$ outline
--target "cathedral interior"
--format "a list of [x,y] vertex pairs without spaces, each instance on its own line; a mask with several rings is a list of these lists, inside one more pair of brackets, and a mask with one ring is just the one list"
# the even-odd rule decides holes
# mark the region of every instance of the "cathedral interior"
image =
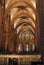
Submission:
[[35,62],[40,62],[44,61],[44,0],[0,0],[0,65],[33,65],[30,63]]

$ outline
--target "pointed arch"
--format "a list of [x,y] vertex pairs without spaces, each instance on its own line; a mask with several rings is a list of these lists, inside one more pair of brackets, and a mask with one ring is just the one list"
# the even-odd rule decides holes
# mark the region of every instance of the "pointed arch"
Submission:
[[12,24],[14,24],[14,28],[17,28],[15,27],[22,23],[24,24],[25,23],[29,23],[35,30],[36,26],[36,24],[32,21],[34,20],[30,21],[29,19],[18,19],[18,22],[17,20]]
[[36,22],[33,17],[29,12],[25,11],[21,11],[23,10],[19,11],[14,15],[14,16],[12,21],[10,22],[12,22],[18,18],[20,18],[18,17],[22,15],[22,14],[26,15],[34,21]]
[[[25,29],[29,30],[32,32],[34,33],[32,34],[35,34],[35,30],[30,26],[32,25],[23,26],[25,25],[21,25],[18,27],[17,29],[17,33],[20,33],[23,29],[24,31],[24,26],[25,28]],[[21,26],[20,30],[19,28]]]
[[24,26],[25,24],[29,26],[31,26],[31,29],[32,27],[34,31],[36,31],[34,27],[28,22],[22,22],[18,24],[17,24],[15,28],[16,31],[19,26]]
[[19,1],[11,0],[10,3],[9,2],[7,9],[6,7],[6,11],[7,13],[10,9],[15,8],[17,8],[19,4],[20,5],[22,6],[22,3],[24,3],[23,6],[25,4],[26,7],[32,8],[35,13],[36,13],[37,10],[36,10],[30,0],[29,1],[27,0],[23,0]]

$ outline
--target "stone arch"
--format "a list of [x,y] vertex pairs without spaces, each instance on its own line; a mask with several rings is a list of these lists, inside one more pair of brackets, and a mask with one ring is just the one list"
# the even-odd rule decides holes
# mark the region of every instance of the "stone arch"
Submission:
[[[18,11],[16,15],[15,13],[13,20],[12,21],[16,20],[16,19],[20,17],[18,16],[21,16],[23,14],[27,16],[32,19],[32,20],[36,22],[32,16],[33,15],[29,15],[31,14],[26,11],[26,13],[23,11],[24,12],[20,11],[19,12]],[[22,13],[21,14],[21,12],[22,12]]]
[[16,29],[21,25],[25,26],[23,25],[27,24],[25,25],[30,25],[35,31],[35,28],[28,22],[22,22],[18,24],[17,24],[16,28],[14,29]]

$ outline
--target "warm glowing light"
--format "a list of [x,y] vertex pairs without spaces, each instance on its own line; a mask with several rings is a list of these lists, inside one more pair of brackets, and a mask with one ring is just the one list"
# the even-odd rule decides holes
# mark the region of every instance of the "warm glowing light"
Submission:
[[32,14],[34,19],[35,21],[36,19],[36,17],[34,13]]
[[20,20],[20,19],[19,17],[16,21],[15,19],[14,25],[14,29],[15,29],[17,24]]
[[26,44],[26,49],[27,53],[29,50],[29,46],[30,45]]
[[32,44],[32,51],[36,50],[35,49],[35,44]]
[[18,33],[22,26],[22,25],[17,28],[17,33]]
[[22,25],[17,28],[17,32],[18,34],[21,29],[27,29],[28,31],[28,29],[32,30],[33,33],[35,33],[34,29],[30,26],[29,25],[27,26],[22,26]]
[[6,8],[7,8],[10,1],[11,0],[7,0],[6,3],[5,9]]
[[33,4],[36,9],[36,4],[34,2]]
[[31,8],[26,8],[30,13],[31,17],[32,15],[35,21],[36,20],[36,16],[34,12]]
[[36,7],[36,0],[30,0],[32,3],[34,7],[35,9]]
[[18,9],[17,8],[13,8],[12,10],[11,8],[11,20],[12,20],[14,16]]
[[32,24],[35,29],[35,25],[34,20],[33,22],[31,18],[28,18],[30,23]]
[[18,49],[18,51],[21,51],[21,44],[19,44]]
[[[24,21],[28,23],[32,24],[32,25],[35,29],[35,24],[33,20],[30,18],[29,17],[27,21],[27,19],[23,20],[21,20],[21,22],[25,22]],[[19,24],[17,23],[20,22],[20,18],[16,20],[15,19],[14,26],[15,29],[15,25]]]

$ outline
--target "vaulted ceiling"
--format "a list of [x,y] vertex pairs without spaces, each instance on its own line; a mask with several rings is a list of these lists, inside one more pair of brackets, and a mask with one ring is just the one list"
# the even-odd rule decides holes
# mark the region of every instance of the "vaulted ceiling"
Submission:
[[[7,26],[8,21],[10,24],[10,28],[14,27],[13,28],[14,32],[19,36],[16,37],[20,38],[17,40],[22,42],[21,40],[26,41],[25,42],[27,43],[28,42],[37,44],[39,39],[39,20],[37,8],[37,0],[4,0],[5,2],[4,6],[5,4],[5,25],[6,23],[5,27],[6,25],[5,29],[7,30],[8,24]],[[31,42],[28,40],[31,40],[35,42]],[[2,8],[3,8],[3,7],[2,6]],[[12,29],[11,28],[11,30],[12,30]],[[22,39],[22,38],[23,38],[24,39]],[[19,39],[20,39],[20,40],[19,40]]]
[[[17,1],[13,0],[7,0],[6,2],[5,9],[6,7],[6,12],[7,14],[10,10],[11,22],[12,23],[14,23],[14,29],[15,27],[18,23],[24,22],[23,21],[29,22],[27,21],[32,21],[28,23],[32,24],[33,27],[35,27],[36,21],[36,15],[37,17],[36,8],[36,1],[34,0],[30,1],[32,0],[20,0],[22,1],[16,0]],[[17,22],[16,23],[16,21],[17,21]],[[20,22],[20,21],[21,21],[22,22]]]
[[[37,0],[21,0],[21,1],[20,0],[7,0],[5,1],[5,11],[7,15],[9,13],[10,17],[11,26],[14,26],[14,30],[16,30],[19,35],[20,32],[23,32],[25,30],[26,33],[26,30],[29,30],[28,32],[31,31],[32,32],[32,34],[34,33],[35,37],[37,38],[36,32],[38,34],[38,32],[36,28],[37,28],[38,20],[37,18],[38,18],[38,12],[37,12],[37,7],[36,4],[37,4]],[[25,29],[27,29],[25,30]],[[9,19],[9,18],[8,18]]]

